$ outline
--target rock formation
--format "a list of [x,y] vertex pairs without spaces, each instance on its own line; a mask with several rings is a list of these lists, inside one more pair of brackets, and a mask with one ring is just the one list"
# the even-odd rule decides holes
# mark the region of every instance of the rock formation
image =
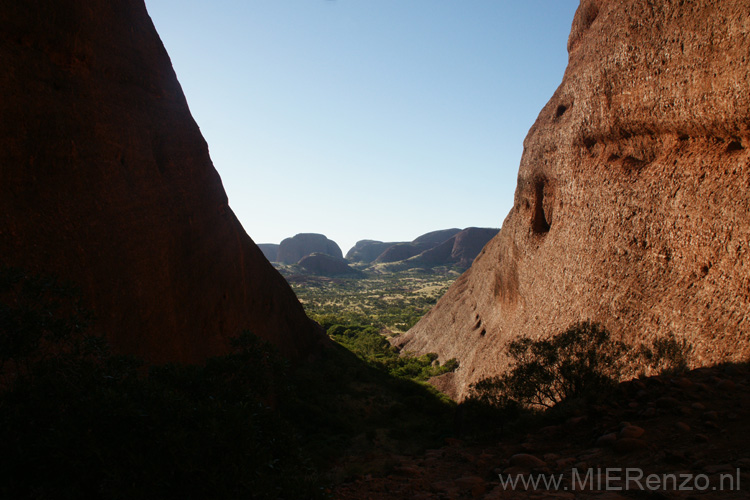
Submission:
[[457,234],[462,230],[454,227],[449,229],[438,230],[423,234],[412,241],[413,244],[418,245],[423,245],[431,247],[435,246],[443,242]]
[[342,252],[338,245],[333,241],[321,234],[311,233],[302,233],[290,238],[284,239],[281,243],[278,250],[277,261],[286,264],[294,264],[304,257],[316,253],[320,253],[339,258],[344,258]]
[[396,244],[396,242],[385,242],[373,240],[359,240],[347,253],[345,258],[350,261],[353,262],[371,263],[381,254],[390,247]]
[[439,230],[430,232],[422,235],[410,242],[403,242],[394,244],[386,249],[376,258],[374,262],[381,263],[390,263],[405,260],[415,256],[444,242],[462,230],[453,227],[452,229]]
[[408,260],[403,264],[414,266],[454,266],[464,269],[468,268],[483,248],[500,230],[489,228],[479,228],[471,227],[463,230],[442,243]]
[[278,254],[279,244],[257,244],[258,247],[270,263],[271,262],[276,262],[278,259]]
[[525,140],[514,204],[499,233],[427,316],[404,336],[405,349],[419,353],[438,352],[443,360],[456,356],[462,366],[442,385],[455,396],[465,397],[471,383],[504,370],[503,347],[519,334],[534,337],[556,333],[585,318],[601,323],[633,344],[671,334],[692,344],[694,365],[747,358],[750,353],[750,152],[750,19],[747,0],[713,0],[646,2],[638,0],[584,0],[576,13],[568,43],[569,61],[562,83],[538,117]]
[[246,328],[277,345],[283,353],[296,360],[305,357],[322,336],[306,316],[292,291],[243,230],[228,204],[222,183],[209,158],[207,146],[191,114],[168,57],[141,0],[0,1],[0,57],[3,62],[0,85],[0,264],[53,275],[78,286],[95,319],[93,330],[106,333],[116,351],[139,355],[151,362],[174,361],[196,362],[227,350],[227,339]]
[[317,275],[328,276],[361,275],[362,273],[350,267],[344,259],[321,253],[314,253],[304,257],[298,262],[299,266],[309,273]]
[[400,242],[389,247],[378,256],[373,262],[378,263],[391,263],[409,259],[432,247],[426,245],[417,245],[411,242]]

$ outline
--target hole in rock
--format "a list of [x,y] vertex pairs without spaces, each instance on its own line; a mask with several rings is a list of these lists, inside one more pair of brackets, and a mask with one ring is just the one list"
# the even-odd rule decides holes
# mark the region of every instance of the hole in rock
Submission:
[[729,143],[726,149],[726,152],[733,152],[740,151],[744,149],[740,141],[738,141],[734,140]]
[[534,212],[532,222],[532,230],[537,234],[546,234],[550,229],[549,219],[545,213],[544,205],[545,193],[545,187],[547,183],[545,179],[539,179],[535,182],[534,189]]
[[558,106],[555,113],[555,117],[558,118],[562,116],[566,111],[567,111],[568,107],[562,104]]

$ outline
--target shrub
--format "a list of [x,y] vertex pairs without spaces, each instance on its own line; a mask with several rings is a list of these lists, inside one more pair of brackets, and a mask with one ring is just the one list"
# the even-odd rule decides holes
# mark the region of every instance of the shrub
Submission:
[[418,381],[425,381],[430,378],[454,370],[458,367],[458,362],[454,359],[447,360],[444,365],[440,365],[437,353],[428,353],[421,356],[415,356],[407,354],[400,354],[398,349],[392,346],[374,325],[356,323],[338,324],[333,324],[335,318],[325,317],[323,324],[328,325],[327,333],[334,340],[355,354],[368,364],[393,376]]
[[497,408],[548,409],[567,399],[593,395],[617,381],[625,351],[625,344],[610,338],[610,334],[600,325],[589,322],[581,322],[550,338],[534,340],[524,337],[511,341],[507,347],[507,352],[512,361],[511,369],[502,375],[484,379],[472,385],[470,398]]
[[671,333],[662,337],[658,337],[652,341],[650,346],[642,345],[634,352],[634,357],[641,365],[645,365],[656,371],[669,373],[683,371],[687,369],[692,355],[693,347],[685,339],[679,340]]

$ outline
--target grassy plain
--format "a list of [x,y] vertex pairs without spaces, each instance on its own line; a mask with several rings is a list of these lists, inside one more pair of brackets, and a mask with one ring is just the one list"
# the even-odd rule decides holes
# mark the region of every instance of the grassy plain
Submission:
[[430,271],[415,269],[392,272],[364,271],[365,277],[326,277],[297,274],[293,266],[278,268],[292,287],[310,316],[316,318],[332,315],[341,316],[352,322],[371,325],[379,329],[386,337],[397,335],[408,330],[432,307],[459,275],[458,271],[448,268],[436,268]]

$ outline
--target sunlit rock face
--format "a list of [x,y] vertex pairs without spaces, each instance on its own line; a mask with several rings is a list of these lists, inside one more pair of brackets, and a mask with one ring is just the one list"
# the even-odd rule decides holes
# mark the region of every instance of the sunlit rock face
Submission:
[[503,371],[508,365],[502,351],[507,342],[521,335],[536,337],[556,333],[585,318],[602,323],[615,334],[636,343],[671,334],[695,347],[694,364],[746,359],[750,352],[750,152],[750,19],[746,0],[647,2],[643,0],[583,1],[576,14],[568,42],[569,64],[561,84],[539,116],[525,140],[514,204],[499,233],[430,313],[401,339],[407,351],[439,353],[442,359],[457,357],[462,366],[439,384],[456,397],[465,397],[472,382]]
[[52,274],[77,286],[94,317],[94,330],[106,333],[116,351],[139,355],[150,361],[197,361],[227,351],[228,339],[246,328],[274,344],[290,358],[306,358],[322,336],[307,318],[292,291],[244,231],[230,208],[220,179],[209,158],[207,145],[190,113],[167,54],[141,0],[1,0],[0,5],[0,59],[3,63],[0,79],[0,264],[20,267],[34,273]]

